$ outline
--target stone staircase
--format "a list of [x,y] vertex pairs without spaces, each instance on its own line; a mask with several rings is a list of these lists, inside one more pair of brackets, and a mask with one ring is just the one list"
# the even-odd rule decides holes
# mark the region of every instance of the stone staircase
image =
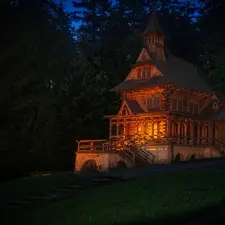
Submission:
[[150,164],[154,164],[155,156],[154,154],[153,154],[149,151],[144,148],[144,147],[133,142],[129,142],[125,145],[124,150],[121,151],[121,152],[132,161],[135,166],[138,166]]
[[213,146],[215,151],[219,153],[220,156],[224,157],[225,155],[225,144],[217,139],[213,139]]

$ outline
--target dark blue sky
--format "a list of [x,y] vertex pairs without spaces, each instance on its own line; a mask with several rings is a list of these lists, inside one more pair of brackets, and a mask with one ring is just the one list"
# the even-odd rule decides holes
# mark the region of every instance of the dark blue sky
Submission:
[[[70,12],[74,10],[72,3],[72,1],[75,1],[73,0],[63,0],[64,6],[66,10],[66,11]],[[79,25],[79,23],[75,22],[73,24],[74,27],[78,27]],[[60,3],[61,0],[53,0],[54,2],[59,3]],[[192,2],[197,2],[197,0],[192,0]],[[187,0],[180,0],[181,2],[184,1],[184,2]],[[130,0],[133,1],[135,0]]]
[[[65,7],[67,11],[73,11],[72,1],[74,0],[63,0]],[[53,0],[58,3],[61,1],[59,0]],[[192,0],[192,2],[197,2],[197,0]],[[179,1],[184,1],[184,2],[187,0],[181,0]],[[130,0],[132,1],[134,0]]]

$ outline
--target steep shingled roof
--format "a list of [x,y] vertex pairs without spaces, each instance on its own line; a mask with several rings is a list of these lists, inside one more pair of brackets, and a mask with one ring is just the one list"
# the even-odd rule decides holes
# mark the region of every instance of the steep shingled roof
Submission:
[[143,34],[141,35],[147,34],[151,32],[157,32],[161,34],[163,34],[163,32],[159,24],[158,17],[157,19],[156,10],[154,6],[151,14],[146,28]]
[[132,113],[133,115],[134,113],[134,115],[139,113],[143,113],[144,111],[141,107],[137,101],[133,100],[130,100],[126,99],[124,100]]
[[150,79],[140,80],[128,80],[121,83],[112,89],[112,91],[120,91],[130,89],[136,89],[145,87],[149,87],[157,85],[173,84],[189,89],[212,94],[213,90],[204,81],[198,73],[197,69],[193,65],[186,61],[175,56],[170,54],[167,58],[166,62],[156,60],[152,60],[148,63],[155,65],[158,70],[164,75],[159,77],[154,77]]

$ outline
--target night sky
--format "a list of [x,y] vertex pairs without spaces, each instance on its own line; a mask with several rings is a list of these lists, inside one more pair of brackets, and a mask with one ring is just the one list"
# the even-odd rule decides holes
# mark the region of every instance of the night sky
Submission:
[[[75,1],[73,0],[64,0],[63,3],[64,1],[65,9],[70,12],[71,11],[73,11],[72,1]],[[59,0],[53,0],[57,3],[58,3],[61,1]],[[197,2],[197,0],[192,0],[193,2]],[[181,0],[179,1],[184,1],[184,2],[187,0]]]
[[[66,11],[70,12],[74,10],[72,3],[72,1],[75,1],[73,0],[63,0],[64,6]],[[81,23],[73,22],[73,26],[75,27],[79,27],[79,24]],[[59,3],[60,3],[61,0],[53,0],[54,2]],[[192,0],[192,2],[197,2],[197,0]],[[187,1],[185,0],[179,0],[182,2],[183,1]]]

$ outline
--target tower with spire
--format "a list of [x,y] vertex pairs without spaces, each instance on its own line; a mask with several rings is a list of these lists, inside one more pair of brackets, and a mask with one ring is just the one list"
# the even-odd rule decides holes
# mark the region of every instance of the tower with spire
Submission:
[[75,171],[79,172],[87,168],[98,168],[98,164],[104,171],[117,166],[119,162],[128,167],[135,166],[138,164],[161,163],[168,163],[172,160],[188,160],[192,159],[225,155],[225,137],[222,131],[225,127],[225,108],[223,104],[225,97],[220,97],[214,93],[209,85],[203,80],[194,66],[188,62],[176,56],[168,53],[165,57],[164,48],[164,41],[165,37],[159,23],[155,8],[153,8],[149,21],[145,30],[140,36],[143,38],[143,46],[138,57],[126,79],[111,90],[120,93],[122,102],[119,110],[116,114],[105,116],[109,121],[109,140],[83,140],[78,143],[78,150],[76,154],[76,164]]

